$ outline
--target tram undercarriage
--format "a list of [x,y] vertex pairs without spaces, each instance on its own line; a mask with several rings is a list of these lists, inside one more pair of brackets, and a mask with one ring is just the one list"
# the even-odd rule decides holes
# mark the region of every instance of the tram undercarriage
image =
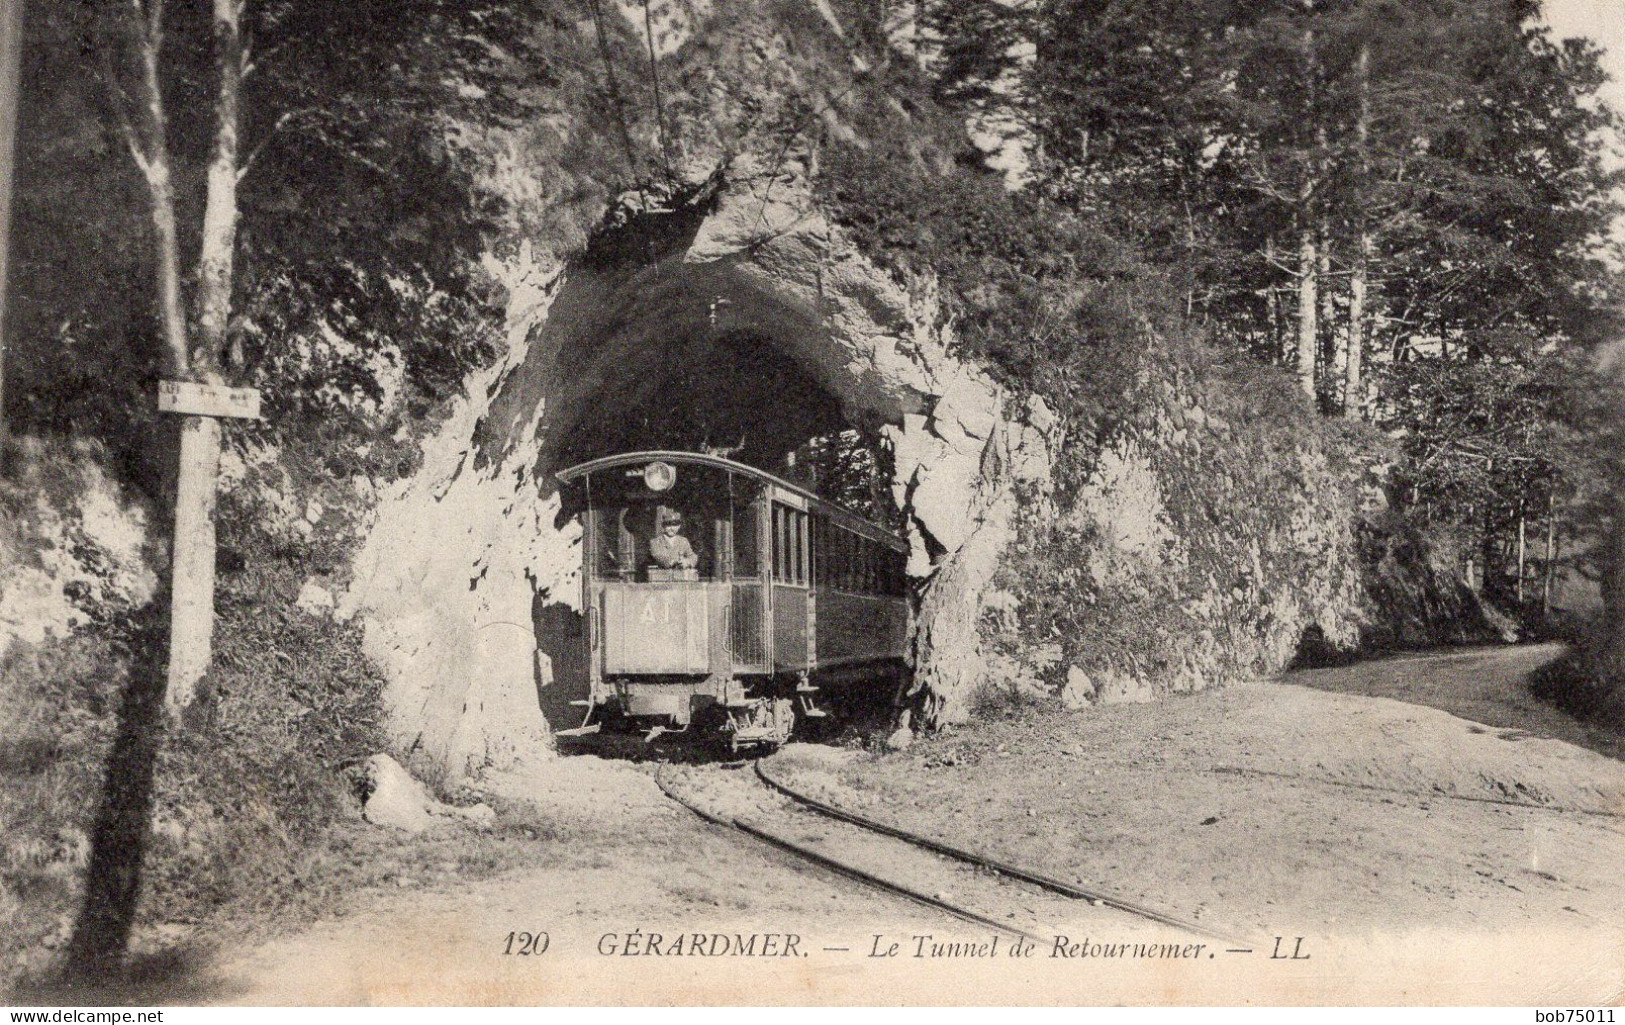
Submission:
[[803,672],[787,677],[737,677],[714,674],[703,677],[626,677],[605,679],[598,695],[577,704],[588,706],[587,723],[577,729],[561,731],[562,736],[579,736],[607,729],[617,732],[642,732],[649,742],[663,735],[690,733],[726,744],[735,752],[786,744],[798,725],[828,718],[829,712],[817,704],[818,689]]

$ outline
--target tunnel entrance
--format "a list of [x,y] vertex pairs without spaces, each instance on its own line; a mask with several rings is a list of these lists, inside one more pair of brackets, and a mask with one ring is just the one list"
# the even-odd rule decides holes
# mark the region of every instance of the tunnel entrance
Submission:
[[982,598],[1010,536],[1015,482],[1042,489],[1049,466],[1048,434],[1010,419],[1014,407],[985,373],[950,353],[951,333],[939,323],[934,284],[878,268],[823,213],[805,181],[781,170],[751,172],[743,165],[670,210],[637,199],[637,212],[611,218],[589,250],[560,267],[532,257],[527,246],[497,267],[509,292],[506,356],[470,382],[467,395],[423,446],[423,467],[381,501],[340,612],[364,617],[366,650],[388,675],[384,698],[391,736],[454,776],[549,755],[552,730],[579,724],[586,669],[580,618],[580,523],[563,512],[555,473],[575,463],[620,451],[654,448],[708,449],[799,484],[908,537],[908,572],[920,597],[911,646],[924,719],[952,721],[984,673],[975,628]]
[[554,463],[564,467],[619,452],[658,449],[719,452],[743,463],[771,471],[786,467],[786,457],[814,437],[836,433],[848,427],[839,401],[793,361],[783,356],[761,334],[734,330],[715,337],[696,335],[674,339],[658,350],[632,355],[623,374],[598,386],[577,422],[563,431]]
[[[892,490],[894,458],[883,427],[904,404],[875,402],[874,383],[832,357],[825,325],[727,265],[689,263],[679,255],[690,239],[665,227],[651,234],[643,218],[601,239],[561,291],[525,365],[503,383],[484,425],[487,452],[523,438],[521,412],[537,400],[543,413],[531,430],[535,446],[534,480],[542,497],[552,492],[554,472],[591,460],[635,451],[668,450],[717,454],[795,483],[900,532],[905,522]],[[586,646],[575,579],[561,588],[538,586],[530,613],[537,643],[536,692],[540,709],[554,732],[580,725],[589,688]],[[565,533],[580,529],[576,509],[560,506],[552,526]],[[625,236],[642,232],[667,254],[655,256]]]

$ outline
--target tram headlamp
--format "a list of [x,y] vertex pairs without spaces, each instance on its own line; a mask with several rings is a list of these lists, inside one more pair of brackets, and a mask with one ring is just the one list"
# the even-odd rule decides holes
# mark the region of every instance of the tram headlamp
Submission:
[[678,470],[672,465],[662,461],[656,461],[647,465],[643,472],[643,478],[647,486],[651,491],[662,492],[671,488],[675,482]]

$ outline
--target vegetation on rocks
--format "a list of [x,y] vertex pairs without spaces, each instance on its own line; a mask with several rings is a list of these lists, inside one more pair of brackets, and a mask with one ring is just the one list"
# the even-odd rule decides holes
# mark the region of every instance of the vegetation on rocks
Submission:
[[[1579,408],[1584,350],[1614,330],[1615,283],[1596,242],[1614,211],[1598,133],[1611,127],[1594,47],[1557,42],[1532,22],[1539,4],[1463,0],[1398,7],[1380,0],[1312,4],[890,3],[753,0],[665,5],[658,26],[594,0],[333,5],[257,0],[244,8],[264,58],[243,94],[243,161],[229,321],[204,363],[266,393],[267,420],[227,426],[221,477],[215,665],[187,718],[169,725],[121,702],[161,657],[162,567],[175,439],[149,401],[165,357],[154,308],[147,199],[118,114],[131,115],[104,55],[110,6],[45,7],[30,23],[31,89],[25,102],[6,416],[22,447],[0,484],[0,613],[50,600],[77,634],[29,636],[0,654],[0,702],[22,712],[1,742],[1,951],[61,948],[99,828],[142,838],[142,922],[201,921],[224,906],[312,887],[327,844],[342,843],[356,801],[345,766],[385,746],[382,671],[363,654],[361,627],[330,617],[381,492],[419,470],[421,446],[471,379],[532,340],[516,277],[581,257],[596,228],[635,265],[657,247],[631,230],[737,172],[810,187],[828,221],[906,287],[931,296],[953,354],[1002,389],[1007,411],[1041,398],[1059,444],[1048,487],[1022,496],[1011,546],[977,626],[994,668],[1026,690],[1080,703],[1135,700],[1282,669],[1309,639],[1331,650],[1479,639],[1503,626],[1490,606],[1526,580],[1520,533],[1548,530],[1594,562],[1610,609],[1577,679],[1551,689],[1576,707],[1618,715],[1625,594],[1617,454],[1606,416]],[[202,231],[213,63],[208,19],[173,5],[163,73],[182,239]],[[152,786],[121,822],[97,824],[103,770],[145,756]],[[998,155],[973,144],[965,126],[1005,133]]]

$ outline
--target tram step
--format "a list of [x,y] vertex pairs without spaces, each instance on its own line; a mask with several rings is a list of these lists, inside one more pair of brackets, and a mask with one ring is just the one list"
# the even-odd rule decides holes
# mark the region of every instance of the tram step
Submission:
[[829,713],[824,710],[816,708],[808,708],[803,710],[801,714],[805,717],[810,718],[820,718],[827,717]]
[[594,703],[589,699],[576,699],[569,702],[570,705],[578,707],[591,707]]
[[555,736],[562,737],[574,737],[592,735],[598,733],[601,728],[601,724],[592,724],[592,725],[556,731]]
[[797,685],[796,690],[797,693],[816,693],[822,689],[817,686],[807,682],[802,682]]

